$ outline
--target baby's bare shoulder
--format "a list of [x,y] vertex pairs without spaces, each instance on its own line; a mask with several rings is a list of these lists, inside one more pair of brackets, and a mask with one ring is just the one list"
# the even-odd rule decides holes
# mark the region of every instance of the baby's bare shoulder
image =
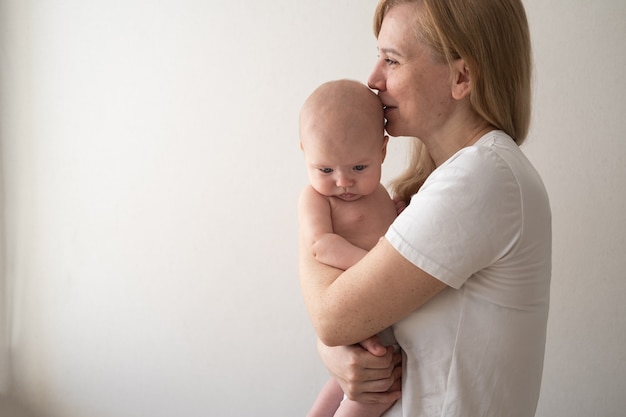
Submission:
[[323,200],[327,201],[328,197],[325,196],[316,191],[311,185],[306,185],[302,190],[299,197],[299,200],[302,204],[303,200],[304,202],[309,201],[319,201]]

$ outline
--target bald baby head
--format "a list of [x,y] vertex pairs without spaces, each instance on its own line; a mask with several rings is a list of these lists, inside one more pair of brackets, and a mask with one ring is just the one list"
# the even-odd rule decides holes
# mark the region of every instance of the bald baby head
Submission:
[[306,146],[306,141],[314,139],[318,140],[331,139],[337,141],[345,140],[356,135],[363,140],[373,137],[383,142],[384,138],[384,121],[383,106],[376,94],[363,84],[353,80],[337,80],[324,83],[309,96],[303,105],[300,114],[300,137],[302,147]]

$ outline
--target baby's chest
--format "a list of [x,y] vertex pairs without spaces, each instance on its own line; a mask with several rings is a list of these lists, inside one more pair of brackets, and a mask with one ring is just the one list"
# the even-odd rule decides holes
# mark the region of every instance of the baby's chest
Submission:
[[352,228],[362,230],[368,223],[368,219],[370,224],[372,219],[368,214],[359,204],[354,203],[350,204],[345,204],[333,206],[332,215],[333,225],[336,233],[340,233],[342,231],[350,231]]
[[375,245],[379,238],[386,230],[386,226],[381,223],[380,213],[367,207],[353,203],[340,205],[334,208],[332,219],[334,233],[341,235],[353,244],[368,250]]

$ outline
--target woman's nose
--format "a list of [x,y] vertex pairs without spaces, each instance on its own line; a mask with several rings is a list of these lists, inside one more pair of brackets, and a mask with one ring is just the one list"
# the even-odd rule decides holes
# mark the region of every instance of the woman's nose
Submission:
[[367,83],[370,88],[380,91],[385,89],[385,83],[383,73],[381,67],[381,60],[378,60],[373,70],[368,79]]

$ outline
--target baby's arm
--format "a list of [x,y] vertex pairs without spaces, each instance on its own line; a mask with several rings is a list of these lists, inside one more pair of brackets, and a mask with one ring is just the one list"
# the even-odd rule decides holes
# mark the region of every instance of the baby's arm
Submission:
[[357,263],[368,252],[352,244],[342,237],[333,233],[324,233],[315,240],[312,247],[315,258],[319,261],[323,263],[340,269],[345,270]]
[[328,198],[318,193],[311,187],[307,186],[300,196],[299,207],[299,223],[302,235],[309,246],[316,260],[320,262],[343,270],[347,269],[356,263],[368,252],[352,244],[344,238],[333,232],[333,227],[331,217],[331,210]]

